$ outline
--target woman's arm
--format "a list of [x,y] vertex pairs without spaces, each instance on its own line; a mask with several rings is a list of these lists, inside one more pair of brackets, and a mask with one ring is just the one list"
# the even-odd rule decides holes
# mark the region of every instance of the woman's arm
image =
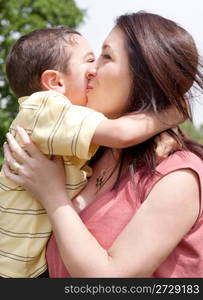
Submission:
[[[25,148],[28,151],[29,155],[19,148],[12,136],[8,136],[9,143],[16,159],[23,164],[19,171],[19,175],[12,174],[8,168],[8,164],[5,165],[4,169],[7,176],[11,179],[22,185],[38,199],[46,209],[53,227],[53,230],[64,262],[71,276],[76,277],[147,277],[151,275],[173,250],[182,238],[190,229],[197,218],[199,211],[199,191],[198,180],[194,172],[188,169],[175,171],[164,177],[156,184],[143,204],[109,249],[107,250],[103,249],[97,241],[86,228],[67,197],[64,184],[64,176],[58,161],[50,161],[41,155],[34,146],[28,137],[24,138]],[[10,163],[12,159],[7,146],[5,149],[5,153]],[[52,193],[47,193],[48,189]]]

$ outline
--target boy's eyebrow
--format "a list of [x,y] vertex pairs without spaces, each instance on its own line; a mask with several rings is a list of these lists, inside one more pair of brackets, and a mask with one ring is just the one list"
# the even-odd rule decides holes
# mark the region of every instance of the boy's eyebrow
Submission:
[[92,52],[89,52],[85,54],[84,59],[89,56],[94,56],[96,55]]

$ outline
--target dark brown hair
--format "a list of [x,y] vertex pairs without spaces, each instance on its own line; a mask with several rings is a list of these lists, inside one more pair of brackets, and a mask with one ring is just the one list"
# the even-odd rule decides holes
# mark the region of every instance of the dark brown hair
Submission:
[[160,111],[166,108],[170,105],[174,105],[183,113],[185,117],[189,117],[186,107],[186,99],[189,98],[187,94],[195,81],[202,90],[203,78],[197,67],[199,58],[196,46],[192,37],[186,30],[174,22],[158,15],[144,12],[139,12],[131,14],[119,16],[116,22],[116,26],[121,29],[124,34],[126,43],[126,48],[129,60],[129,65],[132,75],[132,87],[130,105],[130,111]]
[[[147,13],[142,11],[141,12],[123,15],[119,17],[116,22],[116,26],[124,33],[126,46],[132,78],[132,88],[129,100],[129,111],[140,112],[148,111],[159,112],[173,104],[186,118],[190,118],[186,102],[188,102],[193,98],[192,87],[199,88],[202,93],[203,85],[203,76],[199,69],[201,66],[200,58],[192,36],[183,28],[174,22],[156,14]],[[130,148],[122,150],[121,161],[120,171],[122,168],[122,163],[126,158],[130,159],[130,164],[134,166],[134,170],[140,169],[144,170],[143,175],[151,175],[154,171],[156,166],[155,143],[155,136],[145,142]],[[170,129],[166,131],[174,137],[183,148],[193,152],[203,159],[203,147],[187,138],[185,136],[180,129],[177,135]]]
[[17,97],[28,96],[33,93],[41,90],[41,84],[40,80],[43,72],[48,69],[52,69],[64,72],[68,72],[68,64],[70,53],[67,52],[67,46],[73,42],[71,38],[75,34],[80,34],[76,31],[66,26],[61,26],[57,27],[45,28],[35,30],[19,38],[19,40],[15,43],[7,57],[6,64],[6,71],[10,86],[14,93]]
[[[172,105],[176,106],[186,119],[190,117],[186,103],[190,101],[193,96],[191,87],[197,86],[202,92],[203,86],[203,75],[198,69],[201,63],[194,41],[190,34],[180,26],[174,22],[156,14],[142,12],[122,15],[116,19],[116,27],[120,29],[124,34],[126,48],[132,80],[132,84],[129,99],[129,108],[127,112],[159,112]],[[119,181],[125,160],[135,171],[139,169],[143,171],[143,178],[147,175],[151,175],[155,172],[155,168],[157,164],[155,150],[155,137],[154,137],[138,145],[122,150],[119,163],[120,168],[118,177],[114,187]],[[170,129],[166,131],[175,138],[182,147],[195,153],[203,159],[203,147],[185,137],[181,130],[176,134]]]

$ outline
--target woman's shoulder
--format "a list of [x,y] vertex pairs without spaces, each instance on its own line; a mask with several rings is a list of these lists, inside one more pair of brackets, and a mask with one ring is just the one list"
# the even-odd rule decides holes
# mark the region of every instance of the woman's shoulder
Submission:
[[184,169],[188,168],[193,170],[198,173],[201,173],[203,176],[203,160],[193,152],[184,150],[180,150],[182,151],[176,151],[176,152],[165,159],[157,166],[156,170],[161,173],[164,174],[180,169]]
[[[199,185],[200,192],[201,191],[203,191],[203,161],[200,157],[193,153],[194,152],[189,151],[181,150],[183,151],[178,151],[173,154],[172,154],[167,158],[162,161],[156,168],[156,173],[144,182],[142,187],[144,191],[144,195],[143,199],[146,199],[148,195],[152,189],[161,179],[170,174],[177,171],[178,176],[172,177],[177,179],[175,183],[178,187],[182,182],[183,178],[186,174],[190,176],[186,179],[191,178],[190,173],[186,172],[187,173],[181,173],[178,171],[182,170],[181,171],[185,169],[189,170],[194,174],[195,172]],[[200,193],[201,197],[200,202],[200,211],[202,211],[203,205],[202,206],[203,200],[202,193]],[[187,185],[187,187],[191,185],[185,182],[183,183]]]

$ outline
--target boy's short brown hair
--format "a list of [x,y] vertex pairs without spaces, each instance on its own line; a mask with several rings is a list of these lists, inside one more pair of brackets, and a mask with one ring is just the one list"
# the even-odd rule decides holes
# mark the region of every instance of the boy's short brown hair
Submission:
[[17,97],[28,96],[35,92],[40,91],[42,87],[40,81],[42,73],[46,70],[51,69],[57,70],[66,73],[68,72],[68,63],[71,53],[67,56],[67,45],[73,43],[74,39],[70,38],[75,34],[81,35],[77,31],[65,26],[61,26],[57,27],[54,27],[35,30],[19,38],[19,40],[15,43],[7,57],[6,62],[6,71],[10,86],[14,93]]

